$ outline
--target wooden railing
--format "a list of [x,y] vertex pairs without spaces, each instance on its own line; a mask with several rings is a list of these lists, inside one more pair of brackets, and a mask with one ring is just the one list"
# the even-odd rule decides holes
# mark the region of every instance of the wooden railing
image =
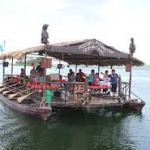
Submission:
[[[56,92],[58,89],[58,91],[60,90],[62,94],[63,92],[65,102],[68,100],[66,99],[74,100],[79,99],[82,95],[87,93],[90,94],[88,87],[88,83],[84,82],[68,82],[64,80],[64,82],[54,81],[56,82],[47,82],[44,84],[48,84],[53,86],[57,86],[58,88],[57,90],[56,88]],[[121,82],[121,78],[119,78],[118,85],[118,91],[117,96],[123,97],[122,98],[126,101],[128,99],[129,93],[129,83],[127,82]],[[50,89],[52,90],[54,89]],[[55,88],[54,90],[55,92]]]
[[128,99],[129,93],[129,83],[127,82],[120,82],[119,89],[120,87],[119,92],[119,94],[118,95],[124,99],[126,101]]

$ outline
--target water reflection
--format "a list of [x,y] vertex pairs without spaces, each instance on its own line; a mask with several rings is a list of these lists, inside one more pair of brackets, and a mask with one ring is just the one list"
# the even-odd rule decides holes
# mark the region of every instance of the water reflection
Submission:
[[[102,110],[90,113],[88,113],[83,110],[76,109],[74,110],[61,109],[56,111],[56,114],[47,122],[43,122],[37,119],[35,119],[18,114],[11,110],[6,106],[0,104],[0,111],[1,109],[0,118],[1,121],[0,126],[0,149],[11,149],[44,150],[52,149],[63,150],[97,150],[104,149],[127,150],[125,149],[135,150],[138,143],[134,137],[132,137],[136,135],[138,123],[142,120],[142,113],[127,113],[117,110]],[[5,113],[4,113],[3,109],[5,109]]]
[[[107,110],[103,109],[96,111],[90,110],[89,113],[84,110],[57,110],[55,115],[47,122],[43,122],[37,119],[27,117],[13,111],[8,107],[4,105],[0,101],[0,150],[50,150],[48,149],[55,150],[109,150],[149,150],[150,144],[149,145],[150,133],[150,112],[150,105],[149,101],[150,97],[147,89],[150,89],[149,70],[133,70],[133,90],[139,96],[146,101],[146,105],[144,108],[143,113],[137,113],[127,112],[119,110]],[[121,69],[116,71],[124,77],[122,78],[127,78],[127,74]],[[9,67],[7,68],[5,73],[10,73]],[[14,72],[20,71],[19,66]],[[62,71],[67,72],[65,69]],[[89,69],[87,67],[87,72]],[[84,69],[86,70],[86,66]],[[56,68],[54,71],[56,72]]]

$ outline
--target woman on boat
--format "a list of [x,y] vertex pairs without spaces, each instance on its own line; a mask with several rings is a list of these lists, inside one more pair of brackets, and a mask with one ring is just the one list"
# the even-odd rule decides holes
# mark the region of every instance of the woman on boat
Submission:
[[108,70],[105,70],[105,73],[103,73],[101,72],[102,76],[103,74],[103,83],[104,85],[108,85],[110,80],[110,78],[108,76]]
[[105,73],[103,73],[101,72],[102,76],[103,74],[103,85],[107,86],[105,87],[107,88],[103,89],[103,92],[109,94],[110,94],[110,92],[108,88],[110,85],[110,79],[108,75],[108,70],[105,70]]
[[100,80],[99,73],[96,73],[94,76],[94,83],[92,84],[96,85],[100,85]]

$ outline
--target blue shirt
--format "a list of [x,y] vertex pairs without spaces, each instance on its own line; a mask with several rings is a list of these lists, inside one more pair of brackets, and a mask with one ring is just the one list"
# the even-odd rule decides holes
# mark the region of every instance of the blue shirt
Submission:
[[92,74],[91,73],[88,77],[88,82],[93,83],[94,81],[94,75]]
[[117,82],[118,74],[114,73],[116,74],[111,74],[110,76],[111,80],[111,84],[117,84]]

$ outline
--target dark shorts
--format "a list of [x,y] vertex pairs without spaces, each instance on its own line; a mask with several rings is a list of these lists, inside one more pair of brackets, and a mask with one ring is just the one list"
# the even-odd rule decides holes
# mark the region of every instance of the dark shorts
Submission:
[[116,92],[117,88],[117,84],[112,84],[111,90],[112,92]]

